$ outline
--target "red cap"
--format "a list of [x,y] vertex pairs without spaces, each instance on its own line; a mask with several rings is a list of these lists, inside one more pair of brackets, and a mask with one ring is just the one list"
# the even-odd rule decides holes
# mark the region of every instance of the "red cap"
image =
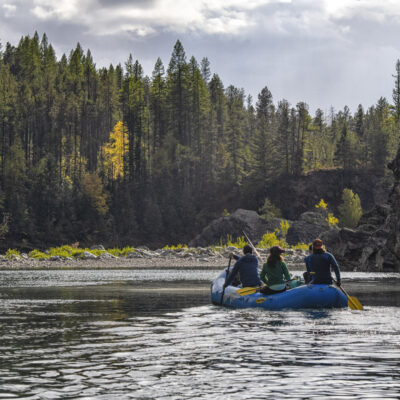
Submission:
[[284,249],[277,245],[272,247],[271,246],[270,251],[271,253],[275,252],[276,253],[284,253],[285,251]]
[[315,239],[313,243],[313,247],[314,249],[318,249],[322,248],[323,244],[322,240],[320,239]]

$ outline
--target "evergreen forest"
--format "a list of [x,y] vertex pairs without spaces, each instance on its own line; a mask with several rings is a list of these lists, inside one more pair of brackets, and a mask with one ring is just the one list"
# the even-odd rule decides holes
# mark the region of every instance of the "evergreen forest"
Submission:
[[187,242],[213,219],[244,205],[256,210],[265,203],[269,184],[285,176],[297,176],[321,169],[367,169],[384,176],[388,160],[393,158],[399,142],[400,100],[400,61],[395,65],[393,99],[379,98],[375,104],[365,108],[360,104],[353,115],[347,107],[338,111],[332,109],[327,116],[320,108],[311,116],[306,102],[291,104],[284,99],[275,100],[266,85],[254,100],[243,89],[224,84],[212,70],[208,59],[197,60],[186,55],[182,43],[177,40],[167,66],[157,58],[151,76],[146,76],[139,61],[129,55],[125,64],[97,68],[90,50],[85,51],[79,44],[68,54],[58,58],[46,35],[21,38],[17,46],[7,43],[0,48],[0,235],[2,248],[15,247],[30,249],[79,242],[84,245],[99,243],[109,245],[145,244],[152,246]]

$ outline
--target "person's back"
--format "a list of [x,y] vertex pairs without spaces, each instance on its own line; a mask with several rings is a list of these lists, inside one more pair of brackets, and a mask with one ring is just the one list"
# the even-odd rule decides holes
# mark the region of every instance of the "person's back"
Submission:
[[333,255],[325,250],[320,239],[316,239],[313,244],[313,254],[306,257],[306,264],[307,270],[310,274],[311,278],[311,283],[316,284],[332,284],[332,278],[331,273],[333,268],[337,279],[337,283],[340,285],[341,278],[340,275],[340,270],[336,260]]
[[263,266],[262,271],[260,275],[262,280],[267,286],[271,287],[275,285],[280,285],[285,284],[287,280],[290,280],[290,276],[285,261],[277,261],[274,266],[269,266],[267,262]]
[[261,283],[259,276],[258,269],[258,260],[256,256],[252,254],[246,254],[238,259],[237,264],[239,264],[239,274],[241,283],[243,287],[255,286],[259,286]]
[[260,275],[261,279],[266,285],[261,289],[261,293],[270,294],[279,293],[286,290],[286,281],[290,281],[290,275],[287,267],[281,255],[285,250],[278,246],[272,246],[267,261],[263,266],[262,271]]
[[237,260],[231,272],[227,278],[225,284],[226,287],[231,283],[237,274],[239,274],[240,280],[243,287],[255,287],[261,285],[261,281],[259,276],[258,267],[258,260],[256,256],[252,254],[252,249],[250,246],[246,245],[244,249],[244,256],[240,257],[236,255],[231,255]]

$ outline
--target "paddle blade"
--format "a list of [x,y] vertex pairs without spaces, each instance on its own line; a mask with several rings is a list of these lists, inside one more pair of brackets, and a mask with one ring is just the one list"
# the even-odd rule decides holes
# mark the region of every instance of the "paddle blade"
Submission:
[[356,310],[363,310],[363,306],[362,305],[356,297],[352,297],[348,296],[348,305],[351,309]]
[[258,288],[256,287],[245,287],[241,289],[239,289],[236,291],[239,295],[243,296],[252,294],[256,293]]

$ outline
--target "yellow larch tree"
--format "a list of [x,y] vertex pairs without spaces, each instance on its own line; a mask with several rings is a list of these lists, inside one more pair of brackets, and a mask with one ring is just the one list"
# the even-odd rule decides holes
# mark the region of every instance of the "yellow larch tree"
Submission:
[[117,179],[124,176],[124,160],[128,152],[129,147],[128,144],[128,132],[126,126],[119,120],[110,134],[109,140],[101,149],[101,156],[103,159],[103,167],[106,176],[113,180]]

